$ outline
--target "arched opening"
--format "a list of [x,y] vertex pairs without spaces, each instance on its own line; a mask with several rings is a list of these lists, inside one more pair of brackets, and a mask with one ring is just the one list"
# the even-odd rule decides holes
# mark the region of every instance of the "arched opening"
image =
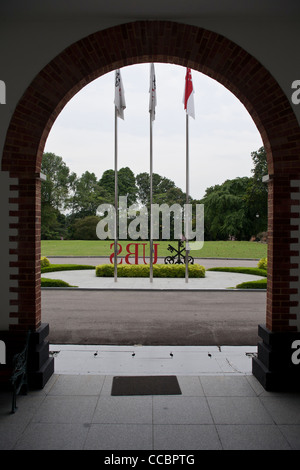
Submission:
[[[220,293],[212,293],[215,313],[209,314],[209,302],[202,292],[195,291],[185,301],[187,293],[175,290],[186,286],[198,289],[226,287],[210,282],[218,273],[207,271],[205,280],[190,279],[188,285],[182,280],[169,279],[167,283],[156,280],[151,285],[148,279],[130,281],[131,291],[126,294],[115,291],[127,287],[129,279],[119,279],[116,285],[111,278],[96,278],[94,270],[44,274],[44,278],[63,279],[73,285],[100,290],[96,292],[72,292],[70,297],[65,291],[55,292],[42,290],[42,320],[51,324],[49,340],[53,344],[117,344],[220,345],[257,345],[257,324],[263,322],[265,310],[265,292],[255,293],[256,305],[249,300],[250,306],[229,294],[225,301],[230,312],[232,303],[237,316],[234,330],[224,314],[222,302],[215,299]],[[250,175],[253,163],[249,153],[262,145],[259,133],[247,111],[234,95],[216,81],[194,70],[192,71],[196,119],[190,119],[190,196],[195,200],[202,199],[207,188],[239,176]],[[61,112],[48,136],[45,151],[61,156],[72,174],[74,170],[78,178],[88,171],[99,181],[105,171],[113,171],[114,149],[113,129],[114,119],[114,71],[93,81],[73,97]],[[158,105],[154,125],[154,172],[175,181],[178,191],[168,200],[159,196],[159,203],[168,201],[168,205],[185,202],[185,117],[182,100],[186,69],[179,65],[155,63]],[[119,168],[128,167],[135,176],[144,171],[149,175],[149,64],[139,64],[125,67],[121,69],[126,99],[125,119],[118,123],[118,158]],[[56,240],[48,241],[47,223],[42,223],[42,255],[49,257],[52,263],[69,263],[93,265],[108,263],[113,250],[110,246],[113,240],[107,241],[105,250],[101,249],[103,245],[96,237],[95,215],[100,198],[86,219],[87,211],[79,212],[80,198],[85,209],[86,195],[78,189],[76,204],[66,208],[66,221],[53,230]],[[217,252],[201,255],[202,251],[192,253],[196,263],[208,268],[227,264],[224,260],[208,260],[201,257],[216,256]],[[133,240],[129,236],[118,259],[124,264],[129,263],[126,246],[132,242],[139,242],[139,264],[144,264],[141,244],[146,240]],[[166,248],[169,242],[158,240],[158,263],[164,263],[164,257],[171,254]],[[146,288],[174,289],[173,293],[139,292],[143,280]],[[235,266],[257,266],[257,261],[234,261]],[[205,248],[214,243],[208,230],[205,237]],[[242,312],[251,312],[251,321],[245,321]],[[226,274],[228,287],[235,286],[234,282]],[[114,201],[114,185],[112,181],[110,198]],[[81,220],[85,230],[74,229]],[[266,249],[266,245],[252,243],[253,247]],[[246,252],[245,258],[258,257]],[[114,291],[102,292],[109,285]],[[95,191],[91,190],[91,197],[99,191],[97,185]],[[57,247],[60,252],[53,252],[51,246]],[[46,164],[41,171],[49,173]],[[239,275],[241,282],[245,281],[245,275]],[[137,262],[131,254],[131,263]],[[73,244],[75,251],[68,251]],[[96,241],[88,240],[92,235]],[[90,297],[88,304],[84,296]],[[177,241],[171,245],[177,248]],[[240,242],[230,242],[232,246]],[[63,235],[64,241],[58,240]],[[124,186],[120,194],[124,194]],[[140,197],[144,197],[144,189]]]
[[270,332],[297,332],[297,315],[292,309],[298,306],[298,289],[294,287],[295,270],[299,269],[299,252],[292,247],[298,236],[293,215],[292,194],[299,192],[300,172],[299,156],[300,138],[299,125],[287,98],[269,72],[253,57],[240,47],[219,34],[192,26],[164,21],[140,21],[114,27],[91,35],[75,43],[60,53],[37,75],[25,92],[13,114],[7,134],[3,153],[2,168],[12,179],[11,189],[19,192],[17,200],[18,208],[9,215],[18,217],[18,222],[11,223],[11,227],[18,230],[18,248],[10,253],[18,257],[14,264],[19,270],[15,278],[18,282],[18,287],[10,287],[17,297],[10,305],[10,316],[18,318],[18,324],[13,326],[14,330],[38,329],[41,325],[40,260],[40,194],[41,184],[39,176],[44,146],[53,123],[67,102],[86,84],[105,73],[124,66],[144,62],[158,62],[173,63],[197,70],[220,82],[240,100],[249,112],[262,138],[267,154],[269,173],[269,214],[268,279],[266,327]]

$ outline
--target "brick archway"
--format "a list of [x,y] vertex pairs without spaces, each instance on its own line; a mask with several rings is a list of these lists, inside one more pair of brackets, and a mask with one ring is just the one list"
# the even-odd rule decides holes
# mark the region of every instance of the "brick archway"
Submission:
[[37,330],[41,324],[40,275],[40,181],[38,177],[45,143],[53,123],[67,102],[85,85],[102,75],[117,68],[143,62],[166,62],[190,67],[203,73],[223,84],[244,104],[260,132],[267,153],[269,173],[269,216],[268,279],[266,329],[268,333],[300,331],[299,292],[298,284],[299,268],[300,129],[288,99],[272,76],[258,61],[239,46],[219,34],[193,26],[164,21],[137,21],[98,32],[76,42],[56,56],[34,79],[20,100],[10,122],[3,153],[2,170],[9,173],[13,196],[18,190],[18,197],[12,197],[9,202],[16,207],[10,212],[11,217],[18,217],[18,221],[13,220],[9,228],[18,230],[18,236],[12,236],[10,240],[18,242],[18,248],[10,251],[17,259],[10,264],[18,268],[18,274],[10,276],[19,286],[10,288],[14,295],[10,308],[10,317],[18,318],[17,324],[11,325],[11,331],[32,329]]

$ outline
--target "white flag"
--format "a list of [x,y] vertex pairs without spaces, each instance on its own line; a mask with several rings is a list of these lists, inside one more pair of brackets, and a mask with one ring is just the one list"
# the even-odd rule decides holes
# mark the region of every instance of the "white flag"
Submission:
[[184,109],[185,109],[187,114],[195,119],[194,100],[194,93],[192,80],[191,69],[187,67],[185,81],[184,99],[183,97]]
[[156,92],[156,80],[155,75],[154,64],[152,63],[150,67],[150,86],[149,91],[150,95],[149,102],[149,110],[152,122],[153,121],[155,120],[155,108],[157,103]]
[[124,119],[124,110],[126,107],[124,91],[121,75],[120,71],[118,68],[115,73],[115,98],[114,103],[117,110],[117,116],[121,118],[122,119]]

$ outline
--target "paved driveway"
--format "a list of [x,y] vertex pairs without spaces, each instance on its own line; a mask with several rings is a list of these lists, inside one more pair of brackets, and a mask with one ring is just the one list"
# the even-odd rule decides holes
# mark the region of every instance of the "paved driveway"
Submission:
[[[257,292],[217,290],[193,290],[193,281],[205,281],[199,278],[188,282],[188,290],[128,290],[105,289],[101,290],[42,290],[42,321],[50,324],[50,342],[58,344],[108,344],[131,345],[135,344],[152,345],[256,345],[258,341],[257,332],[258,324],[265,323],[266,301],[266,292]],[[211,260],[196,260],[207,267],[227,265],[236,266],[257,266],[257,260]],[[84,259],[56,259],[50,261],[62,263],[99,264],[97,259],[88,258]],[[231,277],[233,273],[227,273],[230,280],[229,286],[233,286],[236,279]],[[52,277],[62,278],[62,273],[53,273]],[[223,275],[219,279],[224,278],[225,273],[215,273],[215,275]],[[184,279],[178,279],[185,288]],[[118,281],[118,287],[122,284]]]
[[50,323],[50,335],[49,339],[51,343],[88,344],[124,344],[165,345],[256,345],[258,340],[257,333],[257,325],[265,322],[265,311],[266,293],[262,292],[208,291],[163,292],[129,291],[48,291],[42,290],[42,321]]

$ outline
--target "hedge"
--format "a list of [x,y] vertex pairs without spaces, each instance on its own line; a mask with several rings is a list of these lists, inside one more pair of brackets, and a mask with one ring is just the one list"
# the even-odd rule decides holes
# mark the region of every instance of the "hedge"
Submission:
[[95,266],[87,265],[67,264],[51,264],[47,266],[41,268],[41,273],[54,272],[59,271],[76,270],[80,270],[95,269]]
[[264,269],[257,268],[253,267],[216,267],[214,268],[209,268],[208,271],[230,272],[232,272],[244,274],[256,275],[260,276],[267,277],[267,271]]
[[74,287],[76,286],[72,286],[66,282],[61,280],[55,279],[41,278],[41,287]]
[[[160,278],[185,278],[185,265],[175,265],[155,264],[153,267],[153,277]],[[117,269],[117,273],[118,277],[140,277],[145,278],[150,276],[150,265],[118,265]],[[110,264],[105,264],[96,266],[96,277],[114,277],[114,265]],[[202,266],[194,264],[195,265],[189,265],[189,278],[205,278],[205,268]]]
[[241,283],[236,286],[237,289],[267,289],[267,279],[262,279],[264,280],[250,281]]

